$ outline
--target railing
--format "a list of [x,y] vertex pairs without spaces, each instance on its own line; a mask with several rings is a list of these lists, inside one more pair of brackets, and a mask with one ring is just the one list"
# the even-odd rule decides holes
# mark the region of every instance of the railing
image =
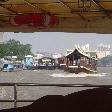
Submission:
[[45,87],[45,86],[60,87],[91,87],[96,88],[94,87],[98,87],[102,88],[100,87],[105,88],[112,88],[112,85],[98,85],[84,84],[46,84],[32,83],[0,83],[0,86],[10,86],[14,87],[14,99],[12,100],[0,100],[0,102],[14,102],[14,108],[18,107],[17,106],[17,102],[32,102],[36,100],[18,100],[17,97],[17,87],[20,86],[41,86]]
[[96,72],[97,68],[96,64],[88,63],[90,64],[88,64],[83,61],[81,61],[80,64],[80,66],[83,66],[92,70],[95,70]]

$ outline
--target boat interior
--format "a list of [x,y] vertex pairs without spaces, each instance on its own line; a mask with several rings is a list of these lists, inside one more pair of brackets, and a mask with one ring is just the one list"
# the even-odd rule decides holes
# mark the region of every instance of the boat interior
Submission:
[[[3,32],[47,32],[77,32],[84,33],[82,32],[99,33],[112,33],[112,0],[0,0],[0,31]],[[59,23],[54,27],[46,27],[44,28],[34,27],[27,24],[20,26],[13,26],[10,22],[10,18],[13,17],[23,15],[39,14],[42,13],[47,14],[55,16],[59,19]]]
[[[0,32],[16,32],[14,33],[23,32],[65,32],[84,33],[105,33],[107,34],[112,33],[112,0],[0,0]],[[68,85],[68,87],[88,87],[95,88],[97,89],[93,89],[82,91],[65,96],[66,98],[61,97],[63,96],[46,96],[25,107],[15,108],[10,109],[0,110],[0,112],[36,112],[35,109],[40,111],[43,112],[47,111],[52,112],[63,112],[61,111],[68,112],[74,112],[75,109],[78,112],[85,112],[89,111],[94,112],[112,112],[112,107],[111,109],[112,103],[111,104],[112,98],[112,89],[112,85],[82,85],[80,86],[79,84],[75,86],[71,85]],[[34,27],[28,24],[27,24],[20,26],[13,26],[10,22],[10,18],[13,18],[17,16],[26,15],[36,14],[40,14],[42,13],[55,16],[59,19],[59,23],[54,27],[48,27],[42,28],[38,27]],[[16,94],[14,94],[14,100],[9,101],[5,100],[1,100],[1,102],[14,102],[14,107],[16,107],[17,103],[18,102],[22,102],[24,101],[17,100],[17,90],[16,86],[25,86],[25,84],[12,84],[2,83],[4,84],[0,84],[2,86],[14,86],[14,91]],[[38,86],[50,86],[67,87],[67,85],[53,85],[41,84],[43,85],[35,84]],[[41,102],[45,102],[46,101],[45,105]],[[32,102],[26,100],[25,102]],[[33,85],[34,84],[29,84],[29,86]],[[68,99],[70,103],[66,103],[68,102]],[[72,106],[69,108],[67,107]]]

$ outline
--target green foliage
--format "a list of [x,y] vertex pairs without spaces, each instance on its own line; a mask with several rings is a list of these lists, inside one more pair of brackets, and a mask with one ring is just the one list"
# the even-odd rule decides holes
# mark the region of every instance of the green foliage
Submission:
[[0,57],[3,58],[5,56],[12,56],[13,55],[18,57],[19,60],[20,58],[20,60],[24,58],[25,55],[27,55],[31,54],[31,45],[30,44],[26,44],[26,45],[20,43],[20,42],[13,39],[12,39],[8,41],[4,44],[0,45]]

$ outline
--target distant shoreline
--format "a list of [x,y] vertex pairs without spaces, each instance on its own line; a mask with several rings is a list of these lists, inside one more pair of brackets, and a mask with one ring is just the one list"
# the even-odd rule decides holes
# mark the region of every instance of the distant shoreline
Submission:
[[112,65],[110,66],[96,66],[99,67],[112,67]]

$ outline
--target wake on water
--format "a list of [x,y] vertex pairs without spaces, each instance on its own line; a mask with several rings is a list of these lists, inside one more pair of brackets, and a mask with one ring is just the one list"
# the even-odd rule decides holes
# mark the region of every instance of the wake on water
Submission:
[[[80,77],[78,78],[83,77],[103,77],[109,75],[106,73],[97,73],[89,74],[82,72],[77,74],[73,73],[61,72],[63,73],[55,73],[49,74],[49,76],[56,77],[64,77],[62,78],[66,77],[65,78],[69,77],[67,78],[72,77],[77,77],[75,78]],[[36,72],[40,72],[42,70],[33,70]]]
[[100,73],[92,74],[82,73],[82,72],[78,74],[72,73],[54,73],[50,75],[53,77],[66,77],[64,78],[69,77],[99,77],[106,76],[108,74],[106,73]]

